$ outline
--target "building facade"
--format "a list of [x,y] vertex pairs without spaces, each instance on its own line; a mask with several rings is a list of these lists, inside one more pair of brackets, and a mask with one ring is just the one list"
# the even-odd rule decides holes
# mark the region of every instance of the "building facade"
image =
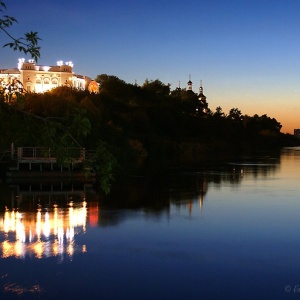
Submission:
[[81,90],[89,89],[89,85],[93,82],[93,92],[97,92],[95,89],[95,82],[91,80],[91,78],[86,76],[75,74],[73,71],[73,63],[69,61],[69,62],[58,61],[56,66],[47,66],[37,65],[34,60],[25,61],[23,58],[19,60],[17,68],[9,69],[0,69],[0,79],[3,86],[7,85],[13,82],[18,82],[22,84],[22,88],[29,92],[43,93],[59,86],[67,86]]
[[294,129],[294,136],[298,137],[299,139],[300,137],[300,129]]

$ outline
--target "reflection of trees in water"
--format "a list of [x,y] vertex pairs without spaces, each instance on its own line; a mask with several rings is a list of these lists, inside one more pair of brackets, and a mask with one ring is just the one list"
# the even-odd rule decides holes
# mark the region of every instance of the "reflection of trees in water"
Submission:
[[144,215],[154,218],[158,218],[163,215],[169,214],[172,204],[179,207],[185,205],[190,206],[194,203],[199,202],[201,207],[210,188],[215,187],[221,187],[223,184],[238,185],[246,178],[251,178],[266,177],[273,174],[278,170],[280,159],[280,155],[266,156],[234,158],[229,159],[225,162],[198,167],[194,170],[184,171],[174,171],[172,175],[156,177],[145,177],[133,178],[125,182],[116,184],[110,195],[104,197],[90,187],[87,190],[86,186],[75,185],[71,183],[60,185],[39,184],[31,185],[30,188],[22,183],[17,188],[0,189],[0,194],[3,200],[3,209],[5,205],[12,208],[17,207],[30,210],[35,209],[39,203],[43,208],[54,203],[68,204],[71,198],[75,201],[85,198],[87,202],[99,202],[99,211],[97,210],[98,218],[94,218],[100,226],[108,226],[115,225],[129,217],[132,218],[138,214],[128,214],[128,210],[138,210]]
[[300,146],[298,147],[286,147],[281,150],[281,154],[287,157],[289,157],[300,158]]
[[34,211],[38,208],[47,209],[52,209],[54,204],[57,204],[61,207],[67,207],[71,201],[77,202],[82,201],[88,196],[91,201],[97,201],[98,199],[95,194],[95,191],[92,186],[93,185],[82,182],[64,181],[66,182],[58,181],[36,181],[38,180],[32,181],[21,181],[23,182],[6,185],[2,185],[0,189],[0,193],[2,200],[3,208],[6,207],[12,210],[12,209],[26,211]]
[[171,175],[157,178],[137,178],[115,188],[111,194],[100,203],[106,210],[101,211],[99,219],[101,225],[111,225],[116,224],[126,218],[127,214],[122,213],[123,209],[141,210],[142,213],[157,217],[164,214],[168,214],[172,204],[179,207],[185,205],[189,206],[199,201],[201,207],[210,187],[222,186],[224,184],[239,185],[246,177],[249,178],[267,177],[273,174],[278,170],[279,162],[279,156],[259,156],[261,157],[241,158],[236,158],[228,160],[228,162],[216,165],[211,165],[184,172],[175,172]]

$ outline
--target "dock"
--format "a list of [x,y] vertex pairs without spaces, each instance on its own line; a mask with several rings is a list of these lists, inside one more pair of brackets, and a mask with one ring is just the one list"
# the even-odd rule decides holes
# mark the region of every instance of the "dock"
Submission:
[[57,178],[66,177],[79,179],[87,177],[83,165],[86,154],[85,148],[76,147],[78,148],[73,147],[61,149],[57,152],[49,148],[43,147],[20,147],[14,148],[13,143],[8,156],[6,152],[6,162],[8,166],[6,176],[9,180],[28,177],[33,178]]

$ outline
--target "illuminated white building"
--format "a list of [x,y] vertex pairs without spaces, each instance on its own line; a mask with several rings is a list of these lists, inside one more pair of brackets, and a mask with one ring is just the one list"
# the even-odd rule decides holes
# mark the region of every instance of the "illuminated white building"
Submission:
[[89,84],[92,82],[95,83],[89,77],[81,75],[75,74],[73,71],[73,64],[70,60],[69,62],[58,61],[56,66],[47,66],[37,65],[34,60],[25,61],[23,58],[18,61],[18,67],[13,69],[0,69],[0,79],[5,83],[9,83],[15,80],[20,81],[27,92],[31,92],[42,93],[50,90],[57,87],[62,86],[67,86],[81,90],[85,90],[89,88]]

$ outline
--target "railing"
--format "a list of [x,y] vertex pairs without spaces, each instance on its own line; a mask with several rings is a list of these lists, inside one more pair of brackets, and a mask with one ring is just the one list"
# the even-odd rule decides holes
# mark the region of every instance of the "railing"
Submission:
[[51,159],[51,158],[55,159],[55,155],[54,157],[52,152],[51,154],[51,150],[47,148],[28,147],[18,147],[17,150],[17,156],[18,160],[29,159],[44,159],[48,158]]
[[55,163],[59,156],[60,157],[70,157],[75,160],[78,161],[83,161],[85,157],[85,149],[83,148],[65,148],[61,153],[57,153],[57,152],[45,147],[18,147],[17,150],[17,160],[20,161],[28,160],[35,161],[55,161]]

